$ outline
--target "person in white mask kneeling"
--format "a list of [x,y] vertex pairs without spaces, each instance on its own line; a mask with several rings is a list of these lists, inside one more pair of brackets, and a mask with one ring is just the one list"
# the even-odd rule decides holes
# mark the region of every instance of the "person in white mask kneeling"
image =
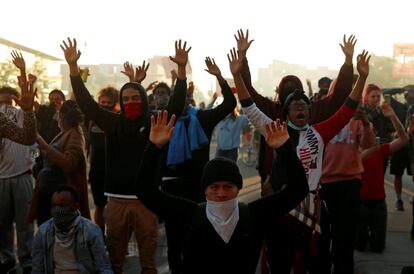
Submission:
[[187,226],[184,258],[184,273],[254,273],[258,262],[263,239],[264,232],[269,225],[295,207],[302,201],[309,191],[305,172],[296,155],[291,145],[285,124],[281,125],[279,121],[273,122],[267,126],[267,143],[281,154],[287,162],[287,169],[288,183],[278,192],[271,196],[257,200],[248,204],[238,202],[238,193],[242,187],[243,180],[238,167],[234,162],[225,158],[216,158],[208,162],[204,168],[201,181],[206,198],[206,202],[200,204],[162,192],[158,189],[159,178],[156,165],[159,161],[162,147],[168,143],[172,135],[175,116],[167,123],[167,112],[158,112],[157,122],[152,116],[149,144],[143,156],[137,178],[136,193],[143,204],[161,218],[176,218]]

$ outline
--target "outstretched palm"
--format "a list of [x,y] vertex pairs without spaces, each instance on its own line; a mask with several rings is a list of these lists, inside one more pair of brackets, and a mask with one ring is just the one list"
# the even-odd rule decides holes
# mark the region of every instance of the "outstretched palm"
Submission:
[[367,77],[369,73],[369,61],[371,57],[372,56],[368,56],[368,51],[363,50],[363,52],[359,55],[358,56],[357,65],[357,69],[360,76],[362,76]]
[[11,52],[12,60],[13,64],[20,70],[26,70],[24,69],[26,68],[25,61],[22,55],[19,51],[14,50]]
[[132,64],[127,61],[123,65],[124,70],[120,72],[122,73],[128,77],[130,82],[131,81],[135,80],[134,79],[134,69]]
[[205,62],[207,67],[208,68],[204,70],[211,74],[217,77],[217,76],[221,75],[221,72],[219,68],[216,64],[214,58],[206,57]]
[[241,59],[238,55],[235,48],[234,48],[230,50],[230,54],[227,54],[228,60],[230,65],[230,69],[232,74],[235,75],[241,72],[242,68],[242,63]]
[[289,135],[287,130],[286,123],[281,124],[279,119],[277,119],[276,122],[273,122],[267,125],[266,126],[266,130],[267,136],[266,141],[269,146],[275,149],[279,148],[280,147],[289,139]]
[[237,31],[238,35],[236,36],[235,34],[234,36],[237,42],[237,47],[240,57],[245,57],[247,52],[247,51],[254,40],[248,40],[249,32],[248,28],[246,31],[246,35],[245,36],[242,29],[241,29]]
[[67,38],[67,43],[63,39],[63,44],[60,45],[61,49],[64,51],[64,55],[66,60],[68,64],[76,64],[77,61],[80,57],[81,53],[78,49],[77,51],[77,44],[76,39],[73,39],[73,43],[72,40],[69,38]]
[[352,58],[354,53],[355,43],[356,45],[357,40],[355,37],[355,35],[351,35],[347,40],[345,34],[343,37],[343,44],[339,44],[342,50],[345,55]]
[[38,89],[34,90],[34,84],[37,78],[33,75],[29,74],[29,81],[24,81],[20,78],[18,82],[21,89],[21,94],[20,98],[14,97],[13,98],[17,105],[18,104],[23,110],[28,111],[33,110],[34,103],[34,99],[36,95],[37,90]]
[[147,66],[145,61],[144,60],[142,66],[138,66],[135,71],[135,76],[134,81],[140,83],[146,78],[146,74],[148,70],[150,64],[148,62]]
[[153,115],[151,118],[151,129],[150,133],[149,140],[158,147],[161,147],[168,143],[173,133],[175,118],[175,114],[174,116],[173,114],[169,122],[167,124],[168,116],[168,112],[166,111],[162,112],[158,111],[157,117],[157,121],[155,121],[155,117]]
[[170,56],[170,60],[171,60],[179,66],[184,66],[187,64],[188,60],[188,54],[191,49],[191,47],[190,46],[187,50],[186,48],[187,42],[184,42],[183,47],[182,45],[181,38],[179,41],[175,41],[175,55],[174,57]]

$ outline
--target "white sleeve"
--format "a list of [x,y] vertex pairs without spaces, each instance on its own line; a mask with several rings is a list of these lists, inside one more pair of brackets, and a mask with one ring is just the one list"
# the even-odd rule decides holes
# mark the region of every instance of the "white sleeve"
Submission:
[[266,138],[267,137],[266,130],[266,125],[272,123],[273,121],[258,108],[257,107],[255,103],[253,103],[253,104],[247,107],[243,107],[243,113],[247,115],[247,116],[250,121],[260,133],[262,135]]

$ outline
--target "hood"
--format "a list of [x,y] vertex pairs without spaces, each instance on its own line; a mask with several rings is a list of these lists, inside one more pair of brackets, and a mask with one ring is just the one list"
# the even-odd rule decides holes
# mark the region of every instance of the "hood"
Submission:
[[141,101],[143,105],[143,114],[149,113],[148,112],[149,108],[148,103],[148,99],[147,94],[143,86],[140,84],[136,82],[128,82],[121,87],[120,92],[120,96],[119,100],[121,111],[122,117],[123,115],[124,109],[122,96],[125,89],[130,88],[132,88],[139,91],[141,99]]
[[[283,77],[280,82],[278,88],[278,96],[279,100],[283,106],[285,101],[289,94],[290,94],[297,89],[302,90],[303,90],[303,86],[300,80],[297,76],[293,75],[288,75],[284,77]],[[290,82],[294,85],[287,87],[287,83],[289,83]]]

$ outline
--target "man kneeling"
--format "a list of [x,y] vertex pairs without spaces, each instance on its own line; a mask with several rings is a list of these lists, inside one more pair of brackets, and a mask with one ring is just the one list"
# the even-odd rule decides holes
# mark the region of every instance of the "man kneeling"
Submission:
[[81,216],[79,210],[79,204],[80,200],[79,193],[72,187],[68,185],[61,185],[52,196],[52,208],[51,212],[52,218],[41,225],[34,238],[32,252],[32,274],[43,273],[69,273],[73,274],[78,273],[113,273],[108,259],[105,254],[104,242],[100,228],[89,220]]

